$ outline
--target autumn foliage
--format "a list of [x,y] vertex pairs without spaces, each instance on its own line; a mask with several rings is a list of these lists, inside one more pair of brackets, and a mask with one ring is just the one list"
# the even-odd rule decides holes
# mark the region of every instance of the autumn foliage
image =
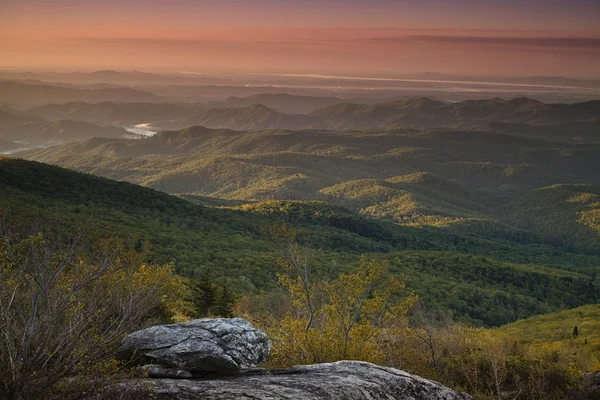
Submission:
[[80,398],[101,393],[103,388],[127,372],[127,365],[115,359],[115,353],[123,336],[150,324],[184,318],[180,310],[186,310],[183,298],[186,288],[179,277],[174,276],[172,265],[150,265],[143,263],[143,255],[127,249],[116,239],[89,238],[82,232],[76,235],[62,236],[58,233],[40,232],[29,233],[4,224],[0,244],[0,358],[0,398],[21,399],[46,398]]

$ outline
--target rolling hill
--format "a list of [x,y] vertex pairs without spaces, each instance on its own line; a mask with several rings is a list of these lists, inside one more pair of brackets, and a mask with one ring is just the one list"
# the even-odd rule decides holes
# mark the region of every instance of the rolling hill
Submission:
[[561,184],[537,189],[511,202],[503,211],[512,216],[514,224],[523,229],[528,229],[543,232],[545,236],[549,237],[558,243],[572,243],[576,246],[594,248],[600,252],[600,185],[580,184]]
[[81,121],[69,120],[47,121],[39,117],[17,112],[8,108],[2,108],[0,114],[0,152],[7,152],[21,149],[43,147],[76,140],[88,139],[92,137],[123,138],[129,133],[123,128],[112,126],[102,126]]
[[90,89],[86,89],[67,87],[43,83],[28,83],[23,81],[9,80],[0,80],[0,104],[4,104],[21,109],[41,106],[50,103],[65,103],[75,101],[93,102],[92,103],[107,101],[142,102],[160,102],[161,98],[155,94],[127,87]]
[[[589,354],[596,359],[596,365],[591,368],[600,366],[600,304],[591,304],[579,307],[517,321],[499,328],[499,332],[506,334],[512,338],[517,338],[518,342],[534,348],[566,348],[570,354],[576,355],[584,353]],[[572,334],[577,326],[577,335]]]
[[[273,130],[254,132],[241,132],[194,127],[178,131],[163,132],[143,141],[121,140],[98,140],[70,144],[29,153],[25,156],[33,159],[149,186],[172,193],[196,194],[247,200],[282,198],[294,199],[286,191],[301,186],[305,197],[317,198],[319,190],[347,181],[361,179],[385,179],[418,172],[425,172],[466,185],[471,188],[501,194],[514,195],[533,189],[560,183],[600,183],[600,166],[596,161],[600,151],[600,145],[565,144],[481,132],[440,130],[424,131],[407,129],[377,133],[362,132],[300,131]],[[267,181],[277,193],[262,197],[255,191],[261,189]]]
[[102,126],[80,121],[70,120],[47,121],[39,117],[17,112],[8,108],[0,109],[0,139],[4,139],[0,144],[0,152],[10,151],[19,148],[29,148],[33,147],[55,145],[59,143],[76,140],[87,139],[93,137],[122,138],[126,136],[128,132],[124,128],[112,126]]
[[509,134],[517,134],[523,137],[536,138],[559,142],[586,143],[600,143],[600,117],[596,117],[591,119],[575,121],[539,124],[537,125],[531,124],[502,122],[492,122],[476,127],[475,129],[487,132],[491,132]]
[[70,119],[105,125],[132,125],[142,123],[149,123],[166,120],[179,119],[195,114],[196,110],[192,108],[166,103],[106,102],[96,103],[74,102],[70,102],[65,104],[49,104],[28,110],[26,113],[44,118],[48,120],[55,120]]
[[[372,217],[388,219],[403,225],[440,227],[486,237],[520,238],[535,237],[538,242],[551,243],[565,249],[573,248],[594,253],[598,251],[597,216],[599,205],[594,196],[600,183],[600,145],[557,143],[506,135],[468,131],[435,130],[423,131],[406,129],[379,133],[326,131],[291,131],[279,130],[244,132],[193,127],[179,131],[162,132],[148,139],[135,140],[98,138],[25,153],[28,158],[130,182],[174,194],[214,197],[230,201],[303,200],[325,200]],[[587,192],[560,199],[556,198],[543,202],[535,197],[552,191],[555,185],[569,185],[572,189],[583,184]],[[562,226],[553,230],[551,221]]]
[[0,137],[0,155],[4,152],[11,152],[18,149],[22,147],[20,144],[10,140]]
[[[211,108],[245,107],[260,104],[282,113],[291,114],[308,114],[314,110],[343,102],[343,99],[335,97],[326,97],[308,96],[294,95],[286,93],[264,93],[245,97],[238,97],[232,96],[228,98],[223,102],[215,102],[216,106]],[[214,103],[209,103],[206,105],[210,106]]]
[[491,122],[506,122],[528,124],[555,123],[589,119],[600,116],[600,101],[593,101],[571,104],[545,104],[529,98],[517,98],[506,100],[497,98],[488,100],[469,100],[453,103],[447,103],[427,98],[413,98],[372,105],[352,104],[344,103],[330,106],[314,111],[311,115],[351,123],[357,127],[366,127],[376,125],[380,127],[389,127],[407,125],[430,126],[441,126],[472,127]]
[[[470,129],[564,142],[584,142],[599,143],[600,139],[597,133],[597,120],[600,116],[600,101],[570,104],[547,104],[528,98],[477,100],[468,100],[455,103],[449,103],[427,98],[405,98],[386,103],[370,104],[343,103],[331,104],[313,111],[309,114],[287,114],[277,110],[285,107],[287,97],[281,101],[281,108],[273,99],[275,95],[255,97],[232,101],[243,107],[214,108],[203,110],[194,115],[176,120],[163,121],[155,125],[163,129],[175,130],[197,125],[213,128],[248,130],[286,129],[295,130],[322,129],[349,130],[367,130],[376,131],[409,127],[430,128]],[[259,104],[246,105],[247,100],[256,101],[260,98],[267,98],[269,105]]]
[[432,174],[420,172],[411,174],[398,176],[382,180],[368,180],[348,181],[319,191],[326,196],[328,201],[371,216],[381,218],[388,218],[401,223],[434,223],[447,224],[464,222],[471,219],[479,220],[487,218],[493,214],[493,210],[501,204],[499,200],[484,192],[475,190],[451,180],[440,178]]
[[[244,98],[232,97],[223,102],[180,104],[161,103],[156,98],[146,102],[133,102],[124,95],[119,97],[119,101],[71,101],[65,104],[46,104],[28,110],[29,114],[53,120],[70,119],[105,125],[130,125],[149,122],[158,129],[176,130],[198,125],[216,129],[253,130],[287,129],[292,130],[319,130],[323,129],[380,131],[408,127],[458,129],[466,129],[560,142],[585,143],[600,143],[598,132],[598,121],[600,117],[600,101],[570,104],[545,104],[529,98],[472,100],[450,103],[428,98],[403,98],[389,102],[373,104],[340,103],[337,98],[329,97],[324,98],[283,94],[261,94]],[[120,87],[87,91],[120,90]],[[86,90],[62,87],[61,90]],[[308,109],[313,109],[320,105],[325,105],[309,113]],[[8,80],[0,83],[15,83]],[[44,87],[31,84],[30,87]]]
[[321,119],[307,115],[293,114],[285,114],[267,107],[261,104],[257,104],[238,108],[215,108],[201,111],[189,117],[173,121],[165,121],[154,125],[164,129],[181,129],[192,126],[199,125],[210,128],[221,129],[250,130],[285,129],[298,129],[321,128],[325,127],[324,123]]
[[[271,223],[284,221],[300,229],[303,242],[320,250],[315,262],[320,269],[329,269],[333,260],[343,270],[351,269],[362,252],[388,260],[394,273],[408,276],[408,284],[430,305],[453,309],[457,319],[479,325],[497,325],[532,315],[595,302],[597,293],[588,267],[595,270],[600,263],[600,257],[559,251],[549,245],[492,240],[433,228],[402,226],[388,222],[366,218],[339,207],[320,202],[263,202],[227,208],[204,207],[154,190],[20,159],[0,158],[0,209],[23,221],[32,220],[49,229],[71,229],[78,220],[97,235],[117,235],[133,246],[151,245],[151,262],[174,262],[180,274],[192,275],[209,266],[223,279],[227,279],[238,291],[274,289],[276,265],[270,244],[260,235],[260,227]],[[530,259],[529,264],[519,263],[516,259]]]

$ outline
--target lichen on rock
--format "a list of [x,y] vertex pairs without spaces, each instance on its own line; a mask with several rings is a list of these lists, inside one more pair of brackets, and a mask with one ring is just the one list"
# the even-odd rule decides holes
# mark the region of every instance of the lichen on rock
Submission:
[[255,367],[265,360],[270,350],[270,343],[264,333],[256,329],[246,320],[237,318],[232,319],[218,318],[213,319],[207,318],[178,324],[160,325],[134,332],[123,339],[121,347],[121,353],[123,357],[138,357],[140,364],[157,364],[164,367],[196,373],[201,372],[222,372],[229,373]]

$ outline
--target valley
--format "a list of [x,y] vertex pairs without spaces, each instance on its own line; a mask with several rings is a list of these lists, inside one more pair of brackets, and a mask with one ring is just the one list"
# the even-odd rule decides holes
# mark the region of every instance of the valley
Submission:
[[169,0],[0,0],[0,400],[600,400],[600,1],[596,0],[362,0]]
[[[54,235],[73,237],[82,229],[95,237],[116,240],[157,271],[168,268],[184,288],[176,303],[187,304],[194,283],[226,292],[235,311],[275,336],[290,314],[295,287],[282,277],[281,243],[269,233],[273,228],[294,231],[294,242],[288,245],[318,284],[314,289],[321,297],[340,279],[350,279],[367,264],[385,266],[385,279],[403,283],[394,296],[416,303],[377,343],[389,347],[385,362],[394,365],[401,359],[405,369],[461,388],[470,385],[443,368],[430,366],[418,332],[431,332],[430,346],[438,346],[447,365],[474,357],[464,339],[479,343],[477,357],[491,358],[494,351],[518,353],[526,363],[536,363],[538,353],[588,372],[599,361],[594,321],[600,298],[600,169],[599,102],[546,103],[527,97],[449,101],[426,97],[377,98],[268,93],[185,102],[137,93],[130,102],[126,91],[112,98],[112,88],[87,88],[88,83],[51,84],[61,88],[47,103],[15,99],[0,110],[0,216]],[[127,79],[156,80],[157,76],[133,74]],[[271,362],[286,365],[277,351]],[[573,338],[574,324],[583,334]],[[504,363],[519,367],[508,355]],[[101,74],[117,81],[119,74]],[[55,90],[39,84],[37,90]]]

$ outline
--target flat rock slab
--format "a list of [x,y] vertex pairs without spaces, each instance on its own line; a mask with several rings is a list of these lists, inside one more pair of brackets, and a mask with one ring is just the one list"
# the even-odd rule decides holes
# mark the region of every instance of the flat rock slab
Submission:
[[292,399],[297,400],[337,399],[346,400],[473,400],[469,395],[456,392],[438,383],[421,378],[396,369],[382,367],[363,362],[343,361],[335,363],[301,366],[288,369],[268,371],[251,372],[214,379],[187,380],[183,379],[154,379],[145,382],[158,400],[166,399],[189,400],[227,400],[231,399],[264,400]]
[[270,343],[264,333],[256,329],[246,320],[237,318],[232,319],[220,318],[206,318],[178,324],[160,325],[137,331],[125,337],[122,342],[121,353],[123,357],[139,356],[139,362],[146,364],[157,364],[161,366],[183,371],[196,372],[220,372],[229,373],[255,367],[265,360],[270,350]]

